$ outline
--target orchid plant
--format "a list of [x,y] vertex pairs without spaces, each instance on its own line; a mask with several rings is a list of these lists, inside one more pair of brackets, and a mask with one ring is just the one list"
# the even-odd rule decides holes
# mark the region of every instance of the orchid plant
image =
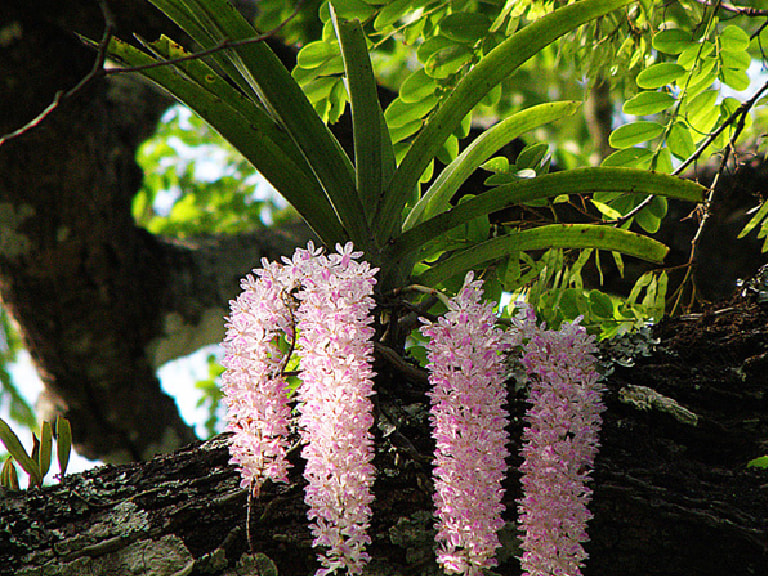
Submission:
[[[522,452],[524,497],[520,501],[520,525],[523,532],[521,563],[527,575],[580,574],[591,491],[586,484],[597,449],[601,404],[592,339],[578,323],[564,324],[558,332],[538,327],[532,310],[524,306],[508,332],[497,326],[493,303],[482,300],[482,281],[469,272],[459,293],[447,302],[448,311],[436,321],[423,319],[422,334],[428,338],[432,434],[435,442],[434,467],[437,561],[446,573],[474,575],[496,564],[497,533],[504,525],[503,483],[509,451],[505,355],[520,347],[530,380],[530,402]],[[286,451],[290,410],[284,371],[293,350],[301,354],[298,408],[306,478],[305,496],[315,546],[324,548],[317,576],[345,569],[350,576],[359,575],[370,558],[366,550],[374,480],[372,423],[373,361],[373,290],[376,272],[349,243],[327,257],[310,245],[282,263],[267,262],[242,282],[243,292],[232,304],[226,335],[223,379],[231,438],[231,461],[241,471],[242,485],[258,496],[264,480],[288,481]],[[289,344],[287,354],[277,345],[283,337]]]
[[[593,224],[530,224],[490,227],[489,214],[514,206],[546,203],[564,195],[603,193],[624,197],[661,196],[700,203],[703,187],[669,176],[626,168],[585,168],[527,178],[491,179],[487,192],[457,201],[459,189],[469,176],[514,138],[576,112],[578,102],[549,102],[518,111],[482,133],[470,145],[449,155],[444,169],[426,186],[433,160],[461,134],[477,104],[528,59],[580,25],[626,7],[632,0],[582,0],[559,8],[520,29],[486,51],[482,48],[455,71],[456,82],[405,135],[379,103],[366,30],[355,11],[359,2],[331,0],[323,4],[324,39],[334,38],[354,131],[353,163],[300,86],[248,21],[226,0],[151,0],[194,41],[187,49],[164,37],[140,47],[112,38],[110,56],[126,69],[140,71],[198,113],[249,160],[296,209],[326,247],[337,246],[337,252],[326,255],[312,244],[279,263],[266,262],[242,283],[243,293],[233,301],[227,327],[224,384],[232,442],[232,461],[242,473],[242,484],[257,495],[265,480],[287,480],[286,440],[291,414],[286,373],[294,353],[299,356],[298,423],[306,461],[306,497],[315,545],[322,547],[320,575],[344,568],[349,575],[360,574],[366,564],[373,470],[372,414],[374,334],[387,334],[387,344],[402,354],[407,334],[397,324],[404,311],[392,306],[415,284],[421,292],[462,284],[455,297],[423,324],[422,333],[428,340],[436,493],[438,560],[445,572],[475,574],[493,564],[503,507],[501,486],[507,453],[504,354],[521,347],[532,393],[525,440],[524,497],[520,502],[524,544],[523,567],[533,576],[551,569],[574,570],[582,562],[589,491],[584,484],[597,444],[600,404],[591,342],[579,324],[565,324],[559,333],[537,328],[531,318],[515,319],[511,331],[497,328],[492,304],[482,301],[481,283],[471,271],[496,266],[505,270],[503,289],[521,287],[541,270],[532,264],[526,276],[519,263],[532,263],[529,252],[568,248],[614,252],[660,262],[668,250],[661,243],[627,229],[632,217]],[[394,9],[385,3],[373,2],[366,13]],[[556,494],[545,487],[554,481],[563,486]],[[550,503],[563,513],[554,519]],[[409,107],[403,99],[390,106]]]

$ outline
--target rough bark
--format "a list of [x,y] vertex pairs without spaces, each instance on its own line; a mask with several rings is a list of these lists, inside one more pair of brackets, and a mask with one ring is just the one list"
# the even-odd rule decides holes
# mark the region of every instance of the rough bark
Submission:
[[[609,352],[605,421],[595,473],[586,576],[613,576],[763,574],[768,555],[768,472],[744,466],[749,459],[765,452],[768,432],[766,309],[744,303],[660,326],[655,333],[662,341],[637,338]],[[317,569],[302,501],[301,461],[294,450],[291,484],[265,485],[261,499],[253,501],[251,531],[255,556],[250,555],[245,528],[247,497],[228,461],[225,435],[142,464],[107,466],[66,478],[60,485],[3,495],[0,499],[0,575],[66,574],[223,575],[246,574],[305,576]],[[397,396],[379,394],[374,516],[369,576],[437,575],[434,561],[428,437],[423,387],[407,382]],[[519,478],[514,471],[506,484],[507,526],[503,531],[497,574],[518,575],[514,498],[519,497]],[[511,401],[513,442],[517,444],[526,402],[517,397]]]

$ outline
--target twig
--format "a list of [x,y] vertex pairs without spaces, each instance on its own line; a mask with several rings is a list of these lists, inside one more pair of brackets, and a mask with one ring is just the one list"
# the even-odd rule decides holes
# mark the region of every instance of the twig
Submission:
[[429,384],[427,373],[423,370],[406,362],[395,350],[378,342],[374,342],[375,351],[378,353],[388,362],[393,365],[396,369],[408,377],[419,383],[425,384]]
[[718,1],[714,2],[710,0],[695,0],[699,3],[708,6],[734,13],[738,15],[751,16],[757,16],[768,15],[768,10],[734,5],[723,3]]
[[18,129],[12,132],[0,137],[0,146],[11,140],[20,136],[37,126],[63,102],[71,98],[97,77],[103,75],[103,66],[106,59],[107,49],[115,28],[114,18],[105,0],[97,0],[105,22],[105,28],[97,50],[97,56],[91,69],[74,87],[66,91],[60,90],[55,93],[52,101],[41,113]]
[[248,496],[246,516],[246,538],[251,552],[254,556],[256,553],[256,549],[255,544],[252,538],[251,527],[251,522],[252,508],[254,497],[253,489],[248,489]]
[[172,59],[164,60],[144,65],[129,67],[118,67],[105,69],[104,65],[107,57],[109,45],[116,29],[114,18],[105,0],[97,0],[105,22],[105,29],[101,39],[97,46],[97,56],[91,69],[74,87],[66,91],[60,90],[55,93],[51,102],[41,113],[18,129],[0,137],[0,147],[7,142],[24,134],[37,126],[64,102],[79,93],[83,88],[94,80],[111,74],[137,72],[162,66],[173,65],[193,59],[199,59],[217,52],[263,41],[268,38],[273,36],[289,23],[297,15],[304,0],[298,0],[293,12],[289,17],[267,33],[260,34],[251,38],[235,41],[226,40],[209,49]]
[[450,300],[445,294],[440,291],[436,289],[416,284],[412,284],[401,289],[396,289],[394,292],[395,295],[405,291],[414,291],[426,294],[433,296],[437,298],[447,306],[450,304]]
[[293,12],[288,18],[269,31],[250,38],[235,41],[225,39],[214,46],[210,48],[175,58],[162,60],[147,64],[128,67],[115,67],[104,70],[103,73],[107,75],[122,73],[139,72],[164,66],[177,64],[211,55],[224,50],[235,48],[261,42],[275,35],[291,21],[296,17],[304,0],[298,0]]

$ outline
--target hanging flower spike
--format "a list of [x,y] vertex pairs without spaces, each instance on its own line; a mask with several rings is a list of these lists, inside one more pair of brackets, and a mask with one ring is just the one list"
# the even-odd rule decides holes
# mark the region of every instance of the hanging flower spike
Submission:
[[436,445],[434,463],[435,489],[434,501],[437,509],[436,540],[439,544],[438,562],[446,573],[479,574],[482,568],[496,565],[495,551],[499,544],[497,532],[504,525],[501,483],[506,472],[508,414],[501,406],[506,403],[505,374],[502,351],[509,348],[509,337],[496,326],[492,303],[482,303],[482,280],[473,281],[474,275],[469,271],[460,293],[450,301],[448,312],[434,324],[423,319],[422,334],[429,338],[428,350],[431,390],[431,424]]
[[528,427],[524,430],[522,454],[526,460],[521,467],[524,497],[519,500],[519,524],[523,532],[521,565],[526,576],[581,576],[580,567],[588,556],[581,544],[587,540],[586,525],[591,516],[587,508],[593,490],[586,486],[598,447],[598,435],[603,407],[600,397],[601,387],[598,383],[599,376],[595,369],[595,340],[577,322],[564,323],[559,331],[536,330],[524,350],[523,362],[528,372],[531,389],[527,417]]
[[265,478],[275,481],[287,481],[286,441],[290,411],[287,398],[287,384],[281,373],[286,359],[278,346],[278,339],[284,334],[290,341],[295,337],[291,310],[286,307],[284,297],[293,280],[281,265],[263,260],[262,269],[253,270],[256,276],[248,275],[241,283],[243,291],[236,300],[230,302],[231,314],[226,324],[226,333],[223,344],[225,351],[223,362],[225,369],[222,378],[227,411],[228,429],[234,432],[230,445],[231,463],[236,465],[241,473],[241,486],[250,488],[257,497]]
[[363,253],[353,251],[352,243],[342,246],[337,245],[337,254],[318,256],[304,263],[302,270],[302,290],[297,294],[300,304],[297,314],[301,354],[300,369],[301,385],[298,391],[301,435],[305,446],[302,453],[307,461],[304,475],[308,482],[305,494],[314,540],[313,545],[326,547],[326,553],[317,557],[323,566],[316,575],[323,576],[342,568],[351,576],[359,575],[370,558],[364,549],[371,541],[367,533],[371,515],[372,487],[374,481],[372,424],[373,358],[372,298],[376,269],[371,269],[367,262],[357,260]]

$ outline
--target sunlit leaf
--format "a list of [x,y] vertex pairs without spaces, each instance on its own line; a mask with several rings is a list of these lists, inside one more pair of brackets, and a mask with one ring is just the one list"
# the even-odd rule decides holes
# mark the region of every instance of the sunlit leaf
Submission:
[[600,166],[607,167],[616,167],[639,168],[644,169],[649,167],[653,155],[651,151],[645,148],[632,147],[624,149],[613,153],[603,160]]
[[440,22],[440,30],[446,36],[461,43],[473,43],[486,35],[491,24],[490,19],[483,14],[468,12],[455,12],[443,18]]
[[695,151],[695,144],[690,131],[684,123],[680,122],[675,122],[671,128],[667,138],[667,145],[673,154],[680,159],[686,159],[692,155]]
[[652,44],[655,49],[667,54],[679,54],[689,47],[693,44],[690,33],[684,31],[679,29],[669,29],[657,33],[652,40]]
[[297,65],[303,68],[316,68],[331,58],[339,56],[339,51],[336,45],[323,41],[315,41],[304,46],[299,52],[297,58]]
[[554,247],[571,248],[593,248],[618,251],[647,260],[661,262],[669,249],[651,238],[608,226],[572,224],[562,225],[546,225],[488,240],[469,249],[456,252],[414,278],[415,282],[429,286],[435,286],[446,279],[463,274],[470,269],[482,267],[506,257],[514,250],[537,250]]
[[387,108],[384,114],[385,118],[390,129],[401,127],[415,120],[420,120],[430,112],[438,102],[437,96],[433,94],[424,98],[417,103],[407,103],[399,98],[395,99]]
[[661,91],[643,91],[624,103],[623,108],[623,113],[639,116],[644,116],[654,114],[662,111],[674,104],[675,100],[669,93]]
[[710,59],[715,49],[714,44],[708,41],[706,41],[701,44],[695,44],[687,48],[678,56],[677,63],[683,66],[688,70],[690,70],[694,64],[703,60]]
[[749,46],[749,36],[741,27],[733,25],[728,25],[720,32],[719,37],[723,49],[734,51],[745,51]]
[[337,17],[344,19],[356,19],[360,21],[365,21],[375,12],[375,8],[362,0],[333,0],[333,7],[336,13]]
[[748,467],[768,468],[768,455],[752,459],[747,465]]
[[407,13],[408,9],[411,5],[413,0],[396,0],[384,6],[374,20],[374,27],[378,32],[393,24],[399,20]]
[[435,36],[432,36],[426,39],[417,49],[417,56],[420,62],[425,62],[435,53],[445,48],[456,45],[456,42],[442,35]]
[[719,78],[727,85],[737,91],[743,91],[750,87],[750,80],[746,70],[735,70],[728,68],[721,68]]
[[657,63],[647,68],[637,75],[636,82],[639,87],[645,89],[655,89],[673,83],[685,74],[685,68],[679,64],[673,63]]
[[454,44],[445,47],[431,54],[425,63],[425,70],[428,75],[437,78],[444,78],[459,71],[462,67],[473,59],[474,53],[470,48],[463,44]]
[[727,50],[721,50],[720,55],[721,63],[724,68],[730,68],[736,70],[746,70],[751,63],[751,57],[747,51],[740,51],[736,52]]
[[652,139],[658,136],[664,131],[664,127],[660,124],[656,122],[646,121],[639,121],[621,126],[612,132],[609,138],[609,142],[612,147],[620,149],[631,147],[635,145]]
[[519,169],[531,168],[535,170],[541,163],[549,151],[549,144],[545,143],[539,143],[527,147],[521,151],[516,160],[515,163]]
[[437,84],[435,83],[434,79],[427,75],[423,68],[412,73],[403,83],[400,88],[399,97],[402,101],[409,104],[421,102],[424,98],[431,97],[437,88]]

